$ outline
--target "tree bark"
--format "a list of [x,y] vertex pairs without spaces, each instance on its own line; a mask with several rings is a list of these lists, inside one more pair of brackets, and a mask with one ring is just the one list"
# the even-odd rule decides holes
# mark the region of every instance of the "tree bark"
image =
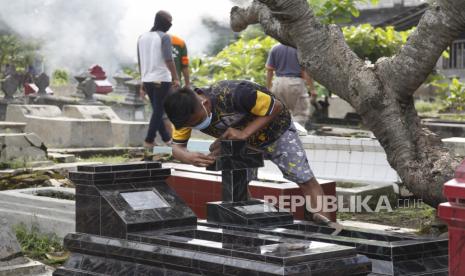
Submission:
[[260,23],[267,34],[283,43],[297,48],[300,62],[315,79],[333,93],[350,103],[360,115],[364,123],[375,135],[386,152],[389,164],[396,170],[407,188],[426,203],[434,207],[445,200],[442,195],[442,185],[453,176],[455,168],[459,163],[450,151],[445,148],[437,135],[422,127],[414,106],[413,93],[425,80],[434,67],[438,59],[447,46],[465,30],[465,0],[440,0],[430,6],[406,44],[395,57],[379,59],[375,64],[363,62],[348,46],[339,27],[335,25],[324,25],[319,22],[305,0],[255,0],[246,10],[234,6],[231,12],[231,26],[234,31],[241,31],[251,24]]

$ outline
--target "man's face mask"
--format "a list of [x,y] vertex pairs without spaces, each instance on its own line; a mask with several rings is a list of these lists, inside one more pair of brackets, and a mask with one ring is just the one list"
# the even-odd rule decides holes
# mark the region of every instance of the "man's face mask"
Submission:
[[192,129],[201,130],[206,129],[211,124],[212,118],[212,113],[208,114],[208,112],[205,107],[203,103],[202,104],[202,105],[207,115],[205,119],[200,123],[192,128]]

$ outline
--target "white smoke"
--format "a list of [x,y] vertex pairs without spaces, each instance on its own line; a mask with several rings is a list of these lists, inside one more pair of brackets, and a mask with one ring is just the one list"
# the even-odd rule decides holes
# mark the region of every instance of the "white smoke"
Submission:
[[201,23],[202,17],[209,17],[228,25],[230,8],[234,5],[230,0],[135,0],[11,0],[0,0],[0,21],[4,21],[11,30],[24,38],[40,39],[42,47],[42,54],[45,58],[46,71],[49,73],[57,68],[64,68],[76,74],[83,71],[93,64],[101,64],[106,72],[111,74],[120,69],[121,64],[136,63],[136,44],[138,36],[152,28],[155,13],[161,9],[169,11],[173,17],[173,26],[169,32],[178,35],[186,41],[190,55],[198,55],[206,51],[212,37],[210,33]]

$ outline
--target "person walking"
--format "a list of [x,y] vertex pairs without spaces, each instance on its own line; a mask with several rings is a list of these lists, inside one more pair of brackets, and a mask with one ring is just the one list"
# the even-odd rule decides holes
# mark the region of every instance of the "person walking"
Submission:
[[162,118],[164,112],[163,103],[164,99],[172,88],[178,88],[180,85],[172,54],[172,45],[170,36],[166,33],[170,28],[172,24],[172,16],[166,11],[161,10],[156,13],[153,27],[150,31],[141,35],[138,40],[137,51],[138,49],[138,61],[142,84],[140,91],[140,95],[143,99],[146,95],[149,97],[152,108],[152,113],[147,134],[144,143],[144,147],[151,147],[155,146],[156,133],[159,133],[163,142],[170,143],[171,137],[164,124]]
[[[316,100],[316,91],[311,78],[300,65],[298,59],[296,49],[282,44],[277,44],[271,49],[266,63],[267,75],[267,88],[288,108],[292,115],[294,120],[303,126],[307,123],[312,113],[312,109],[311,100]],[[311,94],[311,99],[305,84],[309,86]],[[273,80],[274,74],[277,77]]]

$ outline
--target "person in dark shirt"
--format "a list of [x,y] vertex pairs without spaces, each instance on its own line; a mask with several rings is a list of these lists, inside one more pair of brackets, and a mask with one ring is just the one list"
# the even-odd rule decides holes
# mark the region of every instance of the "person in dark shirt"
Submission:
[[[267,88],[279,99],[283,102],[290,111],[294,120],[304,126],[311,116],[313,107],[310,103],[315,101],[317,95],[311,78],[300,65],[296,49],[282,44],[278,44],[273,47],[270,52],[266,63],[267,75]],[[309,94],[305,84],[310,88],[311,97]],[[276,76],[273,81],[274,74]]]
[[[190,88],[182,88],[167,96],[164,103],[166,114],[174,126],[172,151],[174,157],[182,162],[202,167],[206,167],[214,162],[215,156],[219,151],[219,139],[235,139],[246,140],[249,146],[263,151],[264,157],[270,160],[279,167],[285,178],[298,184],[305,195],[311,196],[311,206],[315,208],[318,197],[323,196],[323,191],[313,174],[308,162],[305,151],[292,122],[289,110],[264,87],[248,81],[221,81],[208,88],[191,90]],[[187,150],[187,144],[193,128],[218,139],[209,147],[212,153],[208,155]],[[321,222],[328,222],[326,213],[322,212],[314,215],[314,219]]]

